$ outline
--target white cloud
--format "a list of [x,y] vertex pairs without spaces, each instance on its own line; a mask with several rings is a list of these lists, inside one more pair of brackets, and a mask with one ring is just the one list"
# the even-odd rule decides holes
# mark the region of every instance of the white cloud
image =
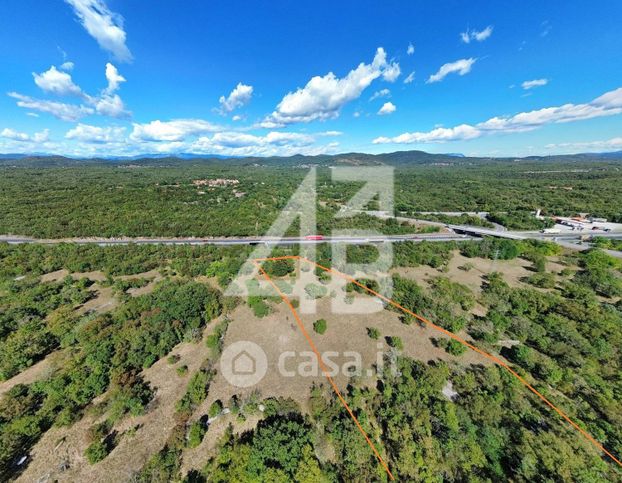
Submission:
[[394,143],[399,144],[427,143],[442,142],[447,141],[472,139],[479,136],[480,132],[474,127],[467,125],[460,125],[453,128],[444,128],[440,127],[428,132],[423,132],[405,133],[393,138],[380,137],[373,140],[374,144]]
[[541,79],[536,79],[522,82],[521,86],[522,86],[523,89],[527,90],[531,89],[535,87],[544,86],[548,84],[548,79],[543,78]]
[[390,114],[396,111],[396,107],[393,103],[389,102],[385,102],[378,112],[378,115],[385,115]]
[[69,61],[65,62],[60,66],[61,71],[62,70],[67,71],[72,71],[74,67],[74,63]]
[[401,70],[399,65],[396,61],[386,66],[383,72],[382,76],[385,81],[393,83],[398,78],[401,73]]
[[463,42],[467,44],[474,40],[480,42],[484,41],[492,35],[493,30],[493,26],[488,26],[481,31],[471,30],[467,29],[467,31],[460,33],[460,37]]
[[38,132],[33,135],[32,140],[37,143],[43,143],[48,141],[49,139],[49,129],[45,129],[42,131]]
[[106,66],[105,75],[108,82],[108,86],[105,90],[106,93],[111,94],[117,90],[122,82],[126,82],[125,78],[119,74],[117,69],[112,63],[107,63]]
[[404,84],[409,84],[413,82],[415,78],[415,71],[413,71],[403,80]]
[[380,46],[376,52],[373,61],[369,64],[362,63],[342,78],[336,77],[334,73],[330,72],[324,76],[316,76],[310,79],[305,86],[285,95],[273,113],[264,120],[263,126],[281,127],[291,123],[333,119],[339,116],[341,108],[349,102],[360,97],[363,91],[376,79],[388,72],[387,79],[392,79],[399,68],[396,64],[387,64],[386,53]]
[[375,92],[370,98],[370,102],[378,98],[389,97],[390,97],[391,93],[389,89],[385,88]]
[[75,84],[68,73],[58,70],[53,66],[47,71],[40,74],[33,73],[35,83],[46,92],[59,95],[73,95],[80,96],[86,104],[92,106],[69,104],[45,100],[36,99],[14,92],[7,94],[12,97],[18,99],[18,106],[49,113],[58,118],[67,121],[76,121],[84,116],[96,113],[100,115],[118,118],[127,118],[132,115],[125,107],[123,101],[117,94],[113,94],[125,80],[119,73],[114,65],[107,63],[105,73],[108,84],[106,88],[102,90],[100,95],[91,96],[83,92],[80,87]]
[[234,121],[235,122],[240,121],[244,119],[243,116],[239,115],[235,114],[237,115],[232,116],[232,121]]
[[83,117],[95,113],[92,108],[81,105],[68,104],[59,102],[37,99],[14,92],[8,92],[9,96],[18,100],[17,105],[24,108],[31,109],[36,111],[48,113],[59,119],[66,121],[76,121]]
[[425,132],[404,133],[395,137],[379,137],[373,140],[373,144],[398,143],[396,144],[429,143],[473,139],[484,135],[502,132],[520,132],[532,130],[550,124],[572,122],[622,113],[622,87],[608,92],[588,103],[580,104],[565,104],[561,106],[551,107],[521,113],[511,116],[497,116],[474,125],[463,124],[452,128],[438,128]]
[[26,115],[28,115],[28,116],[37,118],[40,117],[39,114],[38,114],[34,112],[27,112]]
[[237,132],[218,132],[211,137],[207,136],[201,137],[184,148],[187,152],[198,153],[208,153],[241,156],[288,156],[296,154],[304,154],[311,155],[322,154],[334,151],[338,144],[333,142],[325,145],[316,145],[314,137],[306,134],[298,133],[272,131],[264,136],[260,136]]
[[119,15],[110,11],[106,4],[103,0],[66,0],[67,3],[71,5],[86,31],[97,41],[101,48],[113,54],[116,59],[123,62],[127,62],[132,60],[132,55],[126,45],[126,33],[123,28],[123,18]]
[[130,138],[135,141],[181,141],[190,136],[195,136],[218,131],[221,129],[207,121],[199,119],[177,119],[179,120],[164,121],[156,120],[146,124],[142,124],[134,123],[132,132]]
[[131,113],[125,109],[125,105],[119,95],[115,94],[116,95],[104,95],[99,98],[93,99],[96,112],[100,115],[123,119],[131,117]]
[[569,152],[577,152],[582,150],[591,152],[596,151],[603,151],[610,150],[614,151],[618,150],[622,150],[622,137],[618,137],[607,140],[603,140],[587,142],[577,142],[567,143],[549,144],[545,146],[547,149],[562,150]]
[[357,118],[360,117],[361,113],[360,111],[356,111],[353,113],[353,117]]
[[27,141],[30,139],[29,138],[28,134],[21,132],[16,131],[10,128],[5,128],[0,132],[0,136],[4,138],[13,140],[22,141]]
[[221,113],[227,113],[232,111],[247,104],[251,99],[253,91],[253,86],[242,84],[240,81],[227,98],[226,96],[221,96],[219,100]]
[[39,74],[33,73],[34,80],[35,84],[45,92],[63,96],[73,95],[78,96],[82,96],[82,90],[73,81],[70,74],[57,70],[56,66],[51,66],[49,70]]
[[472,34],[476,40],[480,42],[485,40],[491,36],[493,30],[493,26],[487,26],[484,30],[477,32],[472,32]]
[[271,129],[280,128],[285,126],[285,124],[281,122],[277,122],[268,118],[267,118],[253,126],[259,128]]
[[407,48],[407,55],[413,55],[415,51],[415,46],[411,43],[410,42]]
[[48,129],[38,132],[31,136],[26,133],[20,132],[10,128],[4,128],[0,133],[0,137],[14,141],[24,142],[31,141],[40,143],[48,141],[49,137],[49,131]]
[[322,136],[332,137],[339,136],[343,135],[343,132],[334,130],[328,130],[330,131],[326,131],[317,133],[317,135]]
[[65,138],[82,142],[91,143],[104,143],[119,142],[123,141],[123,136],[125,131],[125,127],[99,127],[80,123],[75,127],[71,129],[65,134]]
[[119,89],[121,83],[126,82],[126,79],[120,75],[116,67],[110,63],[106,63],[105,74],[108,83],[107,87],[103,89],[100,96],[92,97],[88,96],[87,101],[94,106],[97,113],[103,116],[106,116],[123,119],[128,118],[132,115],[125,107],[124,103],[120,96],[113,93]]
[[272,145],[285,146],[307,146],[312,144],[316,141],[312,136],[304,134],[273,131],[264,136],[259,136],[250,134],[235,132],[221,132],[214,134],[209,142],[219,146],[235,148],[239,147]]
[[469,58],[467,59],[461,59],[454,62],[448,63],[442,65],[438,72],[430,76],[426,82],[427,83],[432,83],[442,81],[448,74],[453,73],[457,73],[462,76],[470,72],[473,65],[477,59],[473,58]]

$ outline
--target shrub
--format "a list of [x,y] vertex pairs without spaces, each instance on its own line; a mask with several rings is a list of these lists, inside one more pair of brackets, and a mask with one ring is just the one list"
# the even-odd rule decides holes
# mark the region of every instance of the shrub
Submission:
[[188,432],[187,441],[187,446],[190,448],[194,448],[198,447],[201,443],[206,432],[204,425],[200,421],[196,421],[191,424]]
[[104,459],[108,455],[109,451],[107,446],[104,442],[100,441],[96,441],[89,446],[85,451],[85,455],[87,459],[90,464],[94,464]]
[[223,405],[221,401],[219,400],[215,400],[211,405],[209,409],[208,414],[210,418],[213,418],[217,416],[221,413],[223,409]]
[[368,328],[367,329],[367,333],[369,337],[375,340],[379,339],[380,335],[380,331],[376,328],[372,327]]
[[403,348],[403,343],[400,337],[396,336],[390,336],[386,338],[386,340],[389,346],[398,350],[402,350]]
[[327,328],[327,323],[325,319],[320,319],[316,321],[315,321],[313,325],[314,331],[319,334],[324,334]]

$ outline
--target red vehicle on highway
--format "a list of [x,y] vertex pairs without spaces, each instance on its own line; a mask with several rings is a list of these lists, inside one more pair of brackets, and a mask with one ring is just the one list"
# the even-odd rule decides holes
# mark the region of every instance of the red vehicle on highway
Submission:
[[310,240],[323,240],[324,238],[324,236],[322,235],[307,235],[305,238],[305,239]]

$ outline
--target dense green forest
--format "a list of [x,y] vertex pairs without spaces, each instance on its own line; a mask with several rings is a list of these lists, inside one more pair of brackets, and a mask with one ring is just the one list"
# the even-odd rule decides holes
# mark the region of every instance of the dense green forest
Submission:
[[[170,246],[82,246],[71,244],[55,246],[0,244],[0,379],[7,379],[54,351],[64,351],[64,365],[47,379],[11,388],[0,400],[0,472],[3,480],[16,473],[15,463],[52,426],[74,425],[92,406],[96,397],[105,395],[97,410],[108,413],[108,421],[92,429],[92,442],[84,454],[93,465],[107,457],[117,443],[110,428],[122,418],[147,412],[155,391],[142,377],[140,371],[169,356],[172,348],[183,341],[199,341],[204,327],[221,313],[228,313],[243,300],[224,298],[218,289],[193,279],[202,275],[215,276],[222,288],[231,280],[250,252],[248,247]],[[532,274],[523,287],[510,287],[497,272],[488,273],[481,296],[443,275],[434,279],[426,290],[414,280],[394,275],[394,299],[452,332],[468,333],[481,349],[504,356],[535,388],[560,407],[616,456],[622,454],[622,358],[622,275],[620,262],[598,250],[566,255],[555,244],[491,239],[476,243],[403,243],[395,245],[394,267],[415,267],[423,264],[443,271],[457,249],[467,258],[526,259],[532,264]],[[601,455],[560,418],[500,367],[465,366],[442,362],[427,364],[400,355],[401,339],[369,329],[370,338],[387,337],[400,371],[382,376],[375,387],[363,386],[353,377],[345,397],[399,481],[618,481],[622,476],[619,467]],[[256,428],[240,435],[231,430],[221,437],[208,465],[190,472],[186,481],[386,481],[386,475],[338,400],[326,386],[315,386],[309,394],[309,411],[288,400],[264,399],[220,401],[209,410],[214,417],[227,405],[239,421],[258,413],[258,403],[266,407]],[[194,447],[211,434],[207,424],[189,419],[208,392],[214,375],[211,358],[191,377],[176,406],[177,424],[163,449],[151,457],[137,477],[137,481],[167,481],[181,479],[181,463],[185,449]],[[135,297],[123,296],[121,305],[111,312],[79,314],[74,310],[92,296],[88,279],[64,279],[42,283],[38,276],[63,268],[71,272],[103,271],[109,279],[98,283],[126,290],[113,278],[157,269],[164,277],[153,292]],[[545,290],[540,288],[550,256],[557,256],[568,268]],[[349,251],[349,261],[360,262],[375,258],[374,246],[360,246]],[[217,353],[228,326],[221,322],[206,343]],[[287,276],[294,270],[291,262],[269,264],[266,268],[274,277]],[[438,345],[459,358],[464,349],[439,338]],[[331,266],[330,246],[319,245],[318,261]],[[450,401],[441,391],[449,380],[458,396]],[[487,308],[486,316],[472,315],[471,310],[476,302]],[[520,343],[509,347],[499,345],[499,341],[511,339]],[[416,322],[403,316],[404,325]]]
[[[126,236],[240,236],[263,234],[277,217],[314,162],[314,158],[304,159],[295,165],[249,164],[202,162],[198,160],[128,164],[96,163],[89,165],[77,163],[36,169],[27,167],[0,167],[0,233],[52,238],[91,236],[113,237]],[[395,175],[395,210],[400,213],[413,214],[418,211],[486,211],[494,214],[494,220],[513,228],[541,228],[527,213],[539,208],[546,214],[569,215],[588,213],[622,222],[622,176],[619,163],[612,161],[566,162],[559,161],[543,164],[523,160],[519,162],[465,162],[449,165],[397,165]],[[326,234],[336,228],[369,228],[388,233],[412,232],[415,228],[387,223],[368,217],[335,220],[334,216],[340,206],[353,196],[361,184],[332,182],[329,168],[320,167],[318,171],[318,232]],[[238,181],[232,184],[220,186],[195,185],[192,181],[219,179]]]

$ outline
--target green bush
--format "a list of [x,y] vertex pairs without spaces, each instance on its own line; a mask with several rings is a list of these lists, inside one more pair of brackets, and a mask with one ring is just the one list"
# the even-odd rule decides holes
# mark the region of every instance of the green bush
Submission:
[[194,421],[190,426],[188,431],[187,442],[187,446],[190,448],[194,448],[198,447],[201,443],[206,432],[205,426],[199,421]]
[[315,332],[319,334],[324,334],[327,328],[327,323],[325,319],[319,319],[314,322],[313,327]]
[[221,413],[223,409],[223,405],[221,401],[219,400],[215,400],[211,405],[209,409],[208,414],[210,418],[213,418],[221,414]]
[[109,454],[109,450],[107,446],[104,442],[100,441],[96,441],[89,446],[85,451],[85,455],[87,459],[90,464],[95,464],[103,460]]
[[403,343],[401,338],[397,336],[390,336],[386,338],[386,339],[389,346],[398,350],[403,350]]

